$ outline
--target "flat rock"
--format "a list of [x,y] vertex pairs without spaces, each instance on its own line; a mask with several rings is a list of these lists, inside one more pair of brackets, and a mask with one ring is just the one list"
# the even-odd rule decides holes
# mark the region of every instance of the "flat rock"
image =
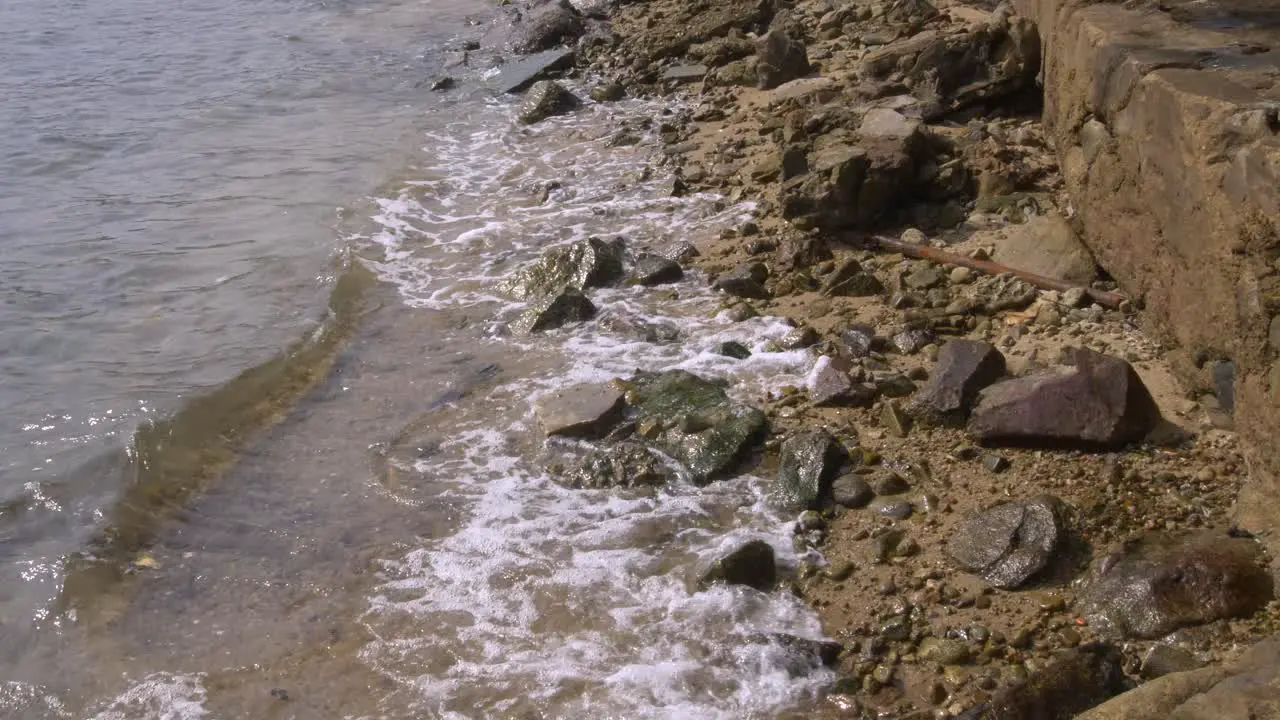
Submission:
[[579,291],[569,286],[561,290],[533,300],[529,305],[510,325],[511,333],[518,335],[526,335],[541,331],[555,329],[571,323],[589,320],[596,314],[596,307]]
[[774,488],[774,497],[781,506],[793,510],[820,509],[831,496],[832,482],[847,458],[847,451],[831,434],[824,430],[799,431],[786,439],[781,447],[778,476]]
[[676,282],[683,278],[683,270],[678,262],[653,253],[640,253],[633,260],[630,275],[630,281],[643,286],[653,286]]
[[1006,370],[1005,357],[993,346],[984,342],[959,339],[947,343],[939,350],[937,364],[928,382],[912,399],[907,410],[916,417],[942,424],[963,425],[980,391],[1002,377]]
[[605,241],[598,238],[589,239],[547,249],[537,261],[519,270],[498,286],[500,291],[518,299],[523,299],[550,294],[565,286],[581,291],[591,287],[603,287],[617,282],[623,276],[622,247],[620,242]]
[[702,80],[710,70],[706,65],[696,64],[689,65],[679,65],[673,66],[664,71],[661,77],[663,81],[670,81],[682,83],[687,82],[696,82]]
[[569,113],[581,105],[581,100],[571,92],[555,81],[539,80],[532,85],[518,110],[517,119],[521,124],[533,124],[552,116]]
[[1070,720],[1080,713],[1105,701],[1125,689],[1120,650],[1110,645],[1095,643],[1076,648],[1061,654],[1042,670],[1033,674],[1025,681],[1012,686],[998,693],[987,705],[961,717],[974,720]]
[[947,557],[961,569],[979,576],[995,587],[1009,589],[1020,587],[1049,565],[1066,534],[1062,516],[1062,502],[1053,496],[1042,496],[1000,504],[977,513],[963,521],[952,534],[946,546]]
[[874,388],[861,383],[855,383],[850,375],[851,364],[842,358],[829,356],[820,356],[806,379],[806,386],[811,400],[815,406],[824,407],[849,406],[868,406],[875,400],[876,392]]
[[1250,539],[1230,537],[1222,533],[1207,531],[1184,536],[1152,534],[1131,542],[1095,563],[1081,601],[1082,613],[1101,634],[1127,638],[1157,638],[1183,627],[1203,624],[1220,619],[1248,616],[1274,598],[1274,583],[1265,566],[1259,545]]
[[603,437],[620,418],[624,404],[622,391],[610,384],[592,383],[561,389],[539,397],[534,404],[534,413],[547,436],[563,436],[593,438]]
[[1159,410],[1147,389],[1131,366],[1123,360],[1080,348],[1069,353],[1075,367],[998,382],[983,390],[969,423],[969,433],[986,444],[1052,447],[1116,447],[1141,438],[1160,422]]
[[844,648],[838,642],[823,640],[814,640],[781,633],[767,633],[748,636],[747,641],[756,644],[772,644],[786,651],[787,657],[782,665],[791,677],[800,677],[822,667],[832,667],[836,665]]
[[703,589],[719,583],[734,585],[743,585],[763,591],[769,591],[776,582],[777,576],[775,554],[772,546],[762,540],[752,540],[717,560],[710,567],[700,578],[699,587]]
[[888,139],[903,141],[911,139],[920,134],[920,120],[908,118],[895,110],[881,107],[869,110],[864,117],[859,127],[858,133],[862,138],[875,140]]
[[518,93],[527,89],[536,82],[547,78],[553,74],[572,67],[575,59],[575,50],[560,48],[533,54],[523,58],[509,62],[501,66],[497,73],[487,80],[485,84],[501,93]]
[[872,273],[863,269],[860,263],[853,259],[848,259],[839,266],[824,282],[821,288],[821,293],[829,297],[868,297],[878,295],[885,291],[883,283]]

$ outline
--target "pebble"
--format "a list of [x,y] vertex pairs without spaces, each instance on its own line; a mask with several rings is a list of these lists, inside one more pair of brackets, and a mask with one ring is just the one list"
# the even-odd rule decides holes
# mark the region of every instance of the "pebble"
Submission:
[[927,236],[921,230],[914,228],[909,228],[904,231],[900,237],[902,242],[914,245],[923,245],[927,244],[928,240]]
[[950,282],[954,284],[963,284],[969,282],[971,279],[973,274],[972,270],[966,267],[956,267],[951,270],[949,276]]

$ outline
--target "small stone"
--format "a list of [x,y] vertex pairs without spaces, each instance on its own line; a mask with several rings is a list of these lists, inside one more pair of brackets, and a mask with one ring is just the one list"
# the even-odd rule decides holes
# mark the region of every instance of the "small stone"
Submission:
[[1152,679],[1173,673],[1189,671],[1201,668],[1204,664],[1189,651],[1179,647],[1163,644],[1159,644],[1152,647],[1143,658],[1140,673],[1144,679]]
[[806,380],[806,384],[811,401],[818,407],[839,406],[870,406],[876,395],[876,388],[855,382],[850,374],[851,364],[843,358],[823,355],[818,359]]
[[934,342],[936,338],[932,330],[921,328],[914,328],[905,330],[894,335],[891,340],[894,347],[903,355],[910,355],[916,353],[925,346]]
[[966,267],[954,267],[949,274],[949,279],[952,284],[963,284],[969,282],[972,278],[972,270]]
[[914,228],[909,228],[904,231],[900,237],[901,241],[913,245],[923,245],[927,244],[928,240],[927,236],[921,230]]
[[1006,458],[1000,455],[992,453],[983,454],[982,463],[987,469],[993,473],[1000,473],[1007,469],[1010,465],[1010,461]]
[[537,81],[530,89],[519,109],[517,117],[519,122],[525,124],[533,124],[552,116],[568,113],[577,108],[582,102],[556,81]]
[[897,437],[904,438],[909,434],[912,423],[911,419],[895,401],[885,402],[881,415],[881,423],[888,431]]
[[877,496],[897,495],[909,491],[910,487],[906,480],[896,473],[891,471],[883,471],[875,477],[871,483],[871,488]]
[[861,476],[852,473],[841,476],[834,481],[832,487],[832,494],[834,502],[841,506],[851,508],[861,508],[866,506],[875,495],[871,487]]
[[775,484],[775,497],[785,507],[799,510],[820,508],[831,495],[831,490],[836,474],[847,459],[847,452],[839,442],[825,430],[812,430],[795,433],[783,441],[777,480]]
[[835,582],[841,582],[849,578],[853,574],[856,569],[855,563],[845,561],[831,566],[824,574],[829,579]]
[[946,553],[960,568],[978,575],[994,586],[1009,589],[1022,585],[1047,566],[1064,538],[1061,501],[1051,496],[1044,495],[1033,498],[1001,504],[980,512],[967,519],[954,531],[947,544]]
[[626,94],[625,89],[620,85],[616,83],[605,83],[594,87],[590,90],[589,95],[597,103],[615,102],[623,99]]
[[910,502],[890,497],[886,498],[877,497],[867,506],[871,511],[896,521],[906,520],[913,514],[914,508]]
[[904,279],[904,282],[907,286],[916,290],[926,290],[940,285],[943,281],[943,276],[941,270],[935,265],[926,265],[913,272]]
[[727,341],[719,343],[715,346],[714,351],[716,354],[740,360],[748,359],[752,354],[749,348],[742,344],[736,341]]
[[1078,646],[1082,640],[1080,633],[1073,628],[1067,627],[1058,632],[1058,638],[1065,647],[1072,648]]
[[1080,306],[1087,294],[1085,289],[1080,287],[1072,287],[1062,293],[1062,304],[1069,308],[1075,308]]
[[874,348],[876,337],[875,330],[872,326],[863,324],[851,324],[841,334],[839,339],[852,358],[860,358],[868,356]]
[[932,637],[928,637],[921,641],[917,654],[921,659],[927,662],[933,662],[943,665],[964,665],[970,660],[970,650],[966,643],[956,640]]
[[817,343],[820,338],[814,329],[805,325],[791,330],[778,340],[782,349],[787,350],[795,350],[809,347]]
[[700,588],[704,589],[718,583],[745,585],[763,591],[771,589],[776,581],[776,562],[772,546],[762,540],[753,540],[743,545],[715,562],[703,575],[699,583]]

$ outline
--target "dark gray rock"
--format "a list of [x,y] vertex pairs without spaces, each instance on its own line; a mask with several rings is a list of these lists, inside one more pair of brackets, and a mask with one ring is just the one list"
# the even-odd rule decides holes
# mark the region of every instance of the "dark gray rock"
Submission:
[[898,373],[890,372],[886,373],[877,373],[872,380],[878,393],[886,397],[895,398],[905,397],[912,394],[916,389],[915,383],[910,378]]
[[630,275],[631,281],[642,286],[653,286],[676,282],[682,279],[683,271],[679,263],[672,260],[653,253],[640,253],[634,258]]
[[703,590],[717,583],[748,586],[763,591],[768,591],[775,585],[777,578],[775,555],[772,546],[762,540],[753,540],[714,562],[710,568],[700,577],[699,586]]
[[1126,361],[1081,348],[1070,353],[1075,368],[1001,381],[983,390],[969,424],[969,432],[983,443],[1055,447],[1115,447],[1141,438],[1159,423],[1161,418],[1158,407],[1132,367]]
[[967,418],[980,391],[1003,376],[1006,370],[1005,357],[993,346],[984,342],[969,340],[951,340],[939,350],[937,365],[929,382],[911,401],[907,409],[916,417],[939,424],[962,425]]
[[825,279],[820,292],[830,297],[864,297],[877,295],[884,292],[884,286],[876,276],[865,270],[856,259],[847,259],[829,276]]
[[579,290],[567,286],[561,290],[533,300],[528,306],[509,326],[512,333],[518,335],[526,335],[541,331],[555,329],[571,323],[589,320],[596,314],[596,308]]
[[851,357],[858,358],[867,357],[876,346],[876,335],[875,330],[872,326],[863,324],[851,324],[840,335],[841,342]]
[[1125,689],[1121,652],[1111,645],[1094,643],[1069,650],[1023,682],[1012,686],[999,693],[986,705],[959,715],[965,720],[1070,720],[1080,713],[1105,701]]
[[637,427],[653,427],[649,442],[682,464],[687,471],[691,482],[701,485],[724,476],[736,467],[760,438],[767,426],[764,414],[757,409],[730,400],[722,386],[686,371],[677,370],[657,373],[639,373],[628,382],[627,401],[635,410]]
[[1043,496],[1001,504],[979,512],[961,523],[948,540],[945,553],[958,567],[981,577],[996,588],[1011,589],[1023,585],[1048,566],[1066,537],[1061,500],[1051,496]]
[[774,488],[774,497],[781,506],[792,510],[819,509],[830,499],[832,482],[848,457],[846,449],[831,434],[824,430],[799,431],[787,438],[782,445],[778,475]]
[[741,360],[749,358],[752,354],[749,348],[741,343],[734,341],[728,341],[717,344],[714,351],[717,354]]
[[763,284],[768,276],[767,268],[760,262],[738,267],[717,277],[713,287],[718,290],[737,297],[753,299],[766,299],[770,296]]
[[540,80],[533,84],[519,108],[517,118],[520,123],[532,124],[553,116],[569,113],[581,105],[580,99],[556,81]]
[[603,437],[620,420],[624,404],[622,391],[610,384],[592,383],[561,389],[540,397],[534,402],[534,412],[547,436],[563,436],[593,438]]
[[567,2],[555,2],[529,15],[513,35],[512,47],[517,53],[526,54],[549,50],[555,46],[570,43],[576,40],[586,32],[586,26],[580,13]]
[[809,347],[817,343],[820,338],[816,331],[807,326],[800,326],[792,329],[777,341],[779,345],[783,350],[796,350]]
[[624,312],[611,310],[601,314],[597,321],[597,326],[602,330],[627,338],[653,344],[669,344],[680,340],[680,330],[670,323],[656,323],[643,320]]
[[932,330],[925,328],[909,328],[892,335],[891,342],[894,348],[901,354],[908,355],[916,353],[925,346],[935,342],[936,337]]
[[1232,361],[1214,363],[1212,370],[1212,376],[1215,394],[1223,410],[1229,414],[1234,413],[1235,365]]
[[850,374],[852,367],[848,360],[839,357],[823,356],[817,360],[807,380],[808,395],[815,406],[824,407],[857,406],[868,407],[874,402],[876,395],[875,388],[862,383],[855,383]]
[[1201,667],[1205,664],[1199,660],[1188,650],[1175,646],[1163,644],[1157,644],[1152,647],[1143,658],[1140,673],[1144,679],[1151,679],[1174,673],[1191,671]]
[[783,666],[791,677],[800,677],[822,667],[834,667],[838,662],[844,647],[833,641],[813,640],[780,633],[748,635],[748,642],[755,644],[769,644],[777,646],[786,651],[789,657]]
[[555,480],[571,488],[590,489],[650,487],[660,486],[668,482],[672,473],[659,462],[648,449],[637,443],[625,442],[592,452],[575,465],[559,475],[552,475]]
[[537,81],[546,79],[561,71],[572,67],[575,59],[575,51],[568,49],[555,49],[531,55],[502,65],[497,73],[485,83],[500,93],[518,93],[527,89]]
[[617,282],[623,276],[622,247],[620,241],[606,241],[596,238],[590,239],[548,249],[538,260],[516,272],[499,286],[499,290],[518,299],[524,299],[547,295],[564,287],[582,290],[592,287],[603,287]]
[[773,28],[759,39],[757,50],[757,87],[764,90],[773,89],[784,83],[808,74],[811,70],[803,41],[782,28]]
[[1180,628],[1207,623],[1218,619],[1248,616],[1264,606],[1274,598],[1274,584],[1256,541],[1230,537],[1223,533],[1205,531],[1189,535],[1151,534],[1129,543],[1094,563],[1080,606],[1091,626],[1104,635],[1128,638],[1158,638]]
[[850,508],[861,508],[866,506],[875,495],[873,490],[867,481],[860,476],[852,473],[838,477],[832,484],[832,499],[838,505]]
[[870,483],[875,495],[882,496],[898,495],[910,491],[910,485],[902,476],[895,472],[885,469],[875,473]]

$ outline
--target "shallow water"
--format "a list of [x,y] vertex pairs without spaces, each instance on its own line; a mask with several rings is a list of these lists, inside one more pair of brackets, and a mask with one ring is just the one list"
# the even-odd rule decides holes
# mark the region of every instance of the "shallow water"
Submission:
[[[140,435],[131,457],[107,452],[89,476],[132,479],[127,489],[103,479],[105,497],[84,522],[65,510],[48,510],[78,533],[88,558],[53,552],[23,566],[31,615],[0,626],[18,652],[0,662],[0,705],[10,717],[176,718],[459,717],[771,717],[809,703],[832,678],[763,637],[772,632],[820,638],[816,616],[794,596],[734,588],[692,593],[699,566],[747,538],[774,542],[783,564],[795,564],[786,523],[765,501],[766,480],[749,475],[701,489],[679,482],[661,491],[570,491],[554,483],[530,407],[538,394],[566,384],[628,375],[636,369],[683,368],[733,381],[734,392],[747,401],[802,378],[812,363],[804,353],[763,353],[763,343],[789,330],[776,318],[730,323],[698,274],[665,289],[620,288],[589,293],[601,310],[679,328],[682,340],[664,346],[625,337],[590,323],[520,340],[505,334],[502,323],[520,308],[495,294],[494,283],[548,246],[594,235],[624,237],[634,250],[709,237],[749,216],[751,208],[708,196],[667,198],[653,143],[612,148],[609,138],[621,122],[640,130],[664,108],[638,101],[599,106],[528,129],[513,125],[511,101],[465,90],[441,100],[416,97],[403,117],[412,142],[367,141],[400,149],[384,162],[372,203],[361,210],[358,181],[347,184],[349,216],[281,267],[306,278],[305,255],[323,269],[335,248],[350,247],[356,256],[332,298],[329,320],[317,325],[330,283],[298,280],[314,292],[263,276],[245,277],[244,316],[270,326],[249,340],[262,359],[300,337],[287,351],[198,400],[157,411],[169,419]],[[398,4],[370,14],[369,6],[317,9],[347,33],[394,43],[381,24],[406,10]],[[210,327],[183,342],[209,344],[197,364],[211,376],[252,364],[231,360],[235,334]],[[715,343],[739,339],[758,351],[742,363],[712,353]],[[293,326],[269,314],[273,293],[294,304]]]

